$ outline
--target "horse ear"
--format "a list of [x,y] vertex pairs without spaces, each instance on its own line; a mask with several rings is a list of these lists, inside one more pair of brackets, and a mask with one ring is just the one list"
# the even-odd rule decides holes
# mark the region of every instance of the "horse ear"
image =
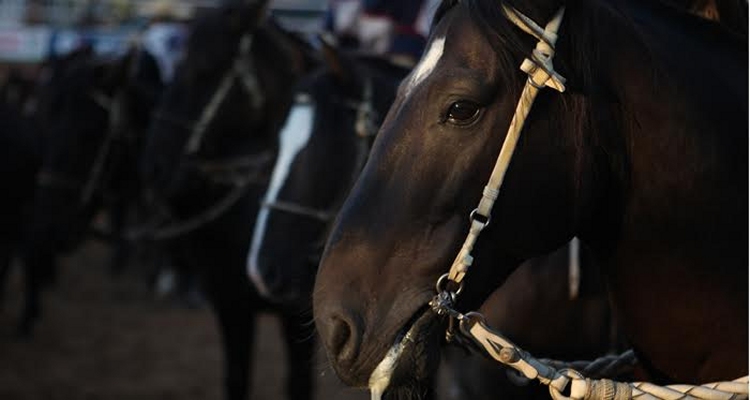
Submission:
[[226,10],[230,13],[230,25],[232,29],[241,32],[247,32],[255,29],[265,20],[268,13],[269,0],[251,0],[243,3],[239,9],[231,7]]
[[97,77],[98,85],[102,90],[109,93],[114,92],[115,88],[119,87],[126,82],[130,73],[132,67],[132,63],[135,57],[135,53],[131,50],[123,56],[113,61],[106,61],[99,63],[95,66],[95,76]]
[[323,34],[319,36],[321,44],[321,50],[324,63],[338,81],[343,84],[348,82],[351,77],[349,72],[345,66],[345,63],[339,49],[333,36],[329,34]]

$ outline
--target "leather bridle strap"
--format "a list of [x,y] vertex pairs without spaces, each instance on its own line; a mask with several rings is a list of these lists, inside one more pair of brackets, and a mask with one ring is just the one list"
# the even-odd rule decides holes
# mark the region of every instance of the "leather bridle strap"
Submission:
[[[552,61],[554,54],[557,35],[564,13],[564,7],[560,8],[544,29],[514,8],[503,5],[504,13],[509,20],[521,29],[539,39],[531,57],[524,60],[520,68],[529,75],[523,90],[495,165],[478,206],[470,215],[471,227],[463,245],[450,268],[447,279],[458,285],[458,289],[453,289],[454,296],[460,291],[463,280],[473,262],[472,251],[480,232],[490,223],[491,212],[498,195],[525,122],[535,99],[540,89],[546,86],[561,92],[565,90],[565,79],[554,71]],[[446,274],[437,283],[439,293],[445,290]]]
[[90,99],[108,114],[108,124],[105,136],[100,144],[91,167],[85,181],[81,182],[73,176],[46,169],[39,171],[36,178],[36,182],[38,186],[54,187],[80,191],[79,198],[79,206],[83,208],[87,206],[93,198],[96,190],[100,188],[104,176],[106,163],[111,152],[112,146],[123,123],[123,95],[120,90],[111,97],[98,89],[88,93]]
[[321,210],[315,208],[302,205],[295,202],[277,201],[271,202],[265,202],[261,204],[262,207],[295,215],[304,216],[326,223],[330,222],[337,215],[333,212]]
[[262,106],[265,100],[264,95],[261,89],[252,60],[251,52],[254,36],[250,33],[246,33],[241,39],[238,48],[238,54],[232,67],[226,72],[208,103],[204,107],[200,117],[191,129],[191,135],[186,143],[184,151],[188,155],[196,153],[200,148],[207,129],[237,79],[238,79],[249,95],[253,110],[258,111]]
[[[95,192],[99,187],[105,172],[105,167],[113,145],[117,136],[120,134],[120,130],[124,123],[124,100],[122,91],[118,91],[112,97],[107,104],[104,108],[109,113],[108,128],[107,133],[100,146],[89,174],[87,181],[82,190],[81,195],[81,204],[86,205],[93,199]],[[99,92],[95,92],[91,94],[93,98],[106,99],[106,95]]]

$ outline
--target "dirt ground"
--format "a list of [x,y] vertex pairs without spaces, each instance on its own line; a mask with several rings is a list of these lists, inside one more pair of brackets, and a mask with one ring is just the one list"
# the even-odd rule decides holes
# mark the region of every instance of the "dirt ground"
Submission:
[[[44,314],[31,341],[19,341],[14,337],[15,326],[21,303],[21,275],[18,267],[14,268],[6,289],[5,300],[0,310],[0,400],[140,400],[153,399],[208,400],[221,398],[221,361],[218,335],[211,315],[206,307],[191,309],[179,306],[172,301],[156,299],[142,273],[128,272],[114,279],[105,266],[109,253],[106,246],[92,241],[75,253],[62,260],[56,287],[44,295]],[[283,400],[283,351],[278,323],[273,315],[263,315],[259,322],[260,331],[256,338],[251,400]],[[364,400],[369,398],[368,394],[343,387],[326,364],[324,357],[319,356],[317,364],[318,390],[315,399]]]

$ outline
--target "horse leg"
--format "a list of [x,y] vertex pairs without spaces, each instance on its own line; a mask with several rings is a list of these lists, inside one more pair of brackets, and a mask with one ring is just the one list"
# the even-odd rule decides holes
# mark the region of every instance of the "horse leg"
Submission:
[[119,275],[124,269],[128,258],[129,250],[129,243],[125,235],[125,231],[128,206],[127,201],[118,198],[114,200],[109,212],[111,223],[111,228],[113,244],[113,248],[112,257],[110,261],[110,272],[114,275]]
[[283,312],[281,317],[286,349],[288,371],[286,379],[286,393],[289,400],[311,400],[314,395],[314,368],[315,346],[314,333],[311,312],[304,312],[297,310]]
[[255,315],[251,315],[249,304],[245,303],[228,304],[220,300],[214,305],[220,329],[224,358],[224,377],[225,399],[230,400],[244,400],[248,397],[249,383],[251,347],[255,325]]
[[8,277],[12,259],[12,245],[6,242],[1,244],[0,245],[0,309],[2,309],[5,297],[5,291],[7,279]]
[[255,316],[253,307],[253,297],[249,283],[243,274],[245,270],[230,268],[238,263],[226,258],[226,252],[221,252],[209,245],[210,251],[202,251],[189,240],[173,244],[175,250],[182,249],[182,251],[172,251],[172,260],[178,268],[190,266],[195,266],[195,271],[198,272],[206,294],[211,303],[221,336],[224,362],[224,395],[226,400],[244,400],[248,397],[249,385],[251,347],[255,330]]
[[23,266],[25,273],[25,300],[18,328],[18,335],[23,338],[31,337],[34,324],[41,314],[41,292],[44,285],[53,279],[51,275],[54,269],[54,255],[46,249],[33,247],[24,251],[23,262]]

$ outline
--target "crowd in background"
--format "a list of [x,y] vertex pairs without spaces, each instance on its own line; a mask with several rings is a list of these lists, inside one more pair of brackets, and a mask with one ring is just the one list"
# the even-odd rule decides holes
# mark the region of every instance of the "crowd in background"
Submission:
[[[0,66],[35,65],[50,57],[67,53],[83,45],[89,45],[98,53],[123,53],[131,43],[137,42],[156,57],[165,81],[170,80],[187,34],[187,25],[192,17],[202,9],[196,5],[188,9],[183,3],[169,0],[140,1],[83,1],[75,6],[75,20],[64,21],[41,11],[44,1],[26,1],[23,12],[16,12],[21,20],[19,27],[8,26],[8,22],[0,23]],[[438,0],[403,1],[397,0],[327,0],[322,9],[316,8],[316,1],[277,1],[270,1],[269,13],[277,14],[279,10],[275,5],[283,3],[283,7],[308,7],[307,10],[317,10],[309,16],[317,21],[317,30],[331,32],[338,40],[340,46],[388,56],[407,65],[412,64],[419,58],[429,32],[430,18],[438,4]],[[310,30],[297,20],[285,25],[289,29]],[[194,2],[206,7],[236,0]],[[4,9],[0,14],[13,14],[12,10]]]

